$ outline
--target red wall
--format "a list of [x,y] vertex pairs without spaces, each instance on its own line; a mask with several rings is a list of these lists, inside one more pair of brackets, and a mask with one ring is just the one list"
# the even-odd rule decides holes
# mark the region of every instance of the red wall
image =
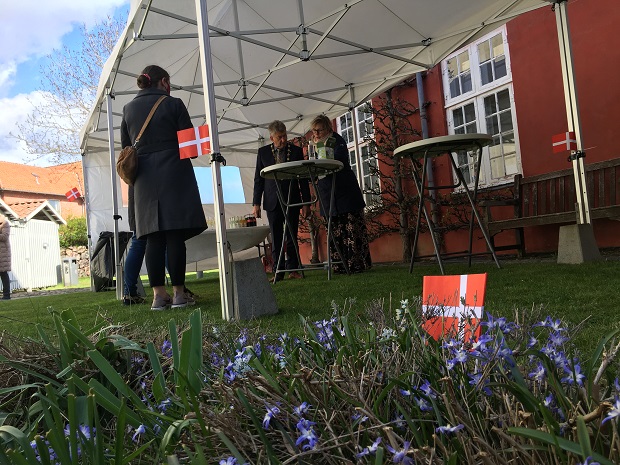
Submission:
[[[549,6],[523,15],[506,24],[510,52],[523,175],[528,176],[569,168],[571,164],[567,160],[568,152],[552,154],[551,136],[568,130],[555,14]],[[617,32],[620,22],[620,8],[617,0],[571,0],[567,4],[578,102],[581,122],[583,146],[586,152],[585,164],[620,157],[617,138],[618,128],[614,110],[620,106],[620,86],[617,81],[620,74],[620,36]],[[529,252],[557,250],[559,225],[526,229],[526,245]],[[600,220],[594,223],[595,236],[599,247],[619,246],[620,229],[617,222]]]

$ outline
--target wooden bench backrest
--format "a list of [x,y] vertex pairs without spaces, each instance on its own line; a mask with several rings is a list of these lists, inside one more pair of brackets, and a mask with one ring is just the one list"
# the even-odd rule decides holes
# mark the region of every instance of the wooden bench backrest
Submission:
[[[542,215],[575,211],[576,196],[573,169],[564,170],[528,177],[520,175],[515,176],[515,192],[518,192],[521,203],[521,217],[532,217]],[[599,162],[586,165],[586,178],[590,208],[596,208],[620,205],[620,158]]]

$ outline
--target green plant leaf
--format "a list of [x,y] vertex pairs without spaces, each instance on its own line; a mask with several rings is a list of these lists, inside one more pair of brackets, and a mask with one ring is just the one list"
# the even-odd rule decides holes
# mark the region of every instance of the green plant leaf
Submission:
[[[528,438],[541,443],[555,446],[559,446],[563,450],[575,454],[579,456],[583,456],[584,452],[580,444],[568,440],[543,431],[520,427],[511,427],[507,429],[508,433],[517,435]],[[592,452],[591,457],[602,465],[615,465],[614,463],[598,453]]]

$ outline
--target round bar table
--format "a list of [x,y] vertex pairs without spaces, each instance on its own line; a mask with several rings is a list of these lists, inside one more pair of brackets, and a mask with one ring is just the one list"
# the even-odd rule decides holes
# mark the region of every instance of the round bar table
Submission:
[[[432,220],[427,211],[424,196],[425,191],[453,188],[462,186],[472,208],[469,227],[469,241],[467,253],[468,263],[471,267],[474,218],[476,219],[492,256],[498,268],[501,268],[487,231],[476,208],[481,160],[483,147],[492,143],[493,139],[489,134],[471,133],[443,136],[425,139],[407,144],[397,148],[394,152],[395,157],[408,157],[412,160],[414,181],[419,195],[419,201],[411,262],[409,271],[412,272],[414,264],[422,214],[423,213],[430,231],[436,255],[442,274],[445,274],[439,246],[435,233],[435,227]],[[447,153],[458,182],[454,184],[445,186],[429,186],[427,176],[427,163],[430,159]],[[473,183],[474,187],[472,192],[450,152],[463,151],[470,151],[474,150],[476,155],[475,167]]]
[[[292,207],[297,207],[314,204],[318,200],[322,210],[329,212],[327,223],[327,258],[328,279],[331,279],[332,264],[329,244],[333,244],[348,275],[348,266],[342,258],[342,254],[338,245],[332,236],[331,223],[331,214],[334,203],[335,176],[332,176],[332,185],[329,209],[325,209],[318,191],[318,181],[325,176],[336,173],[344,167],[341,161],[330,159],[310,159],[273,164],[262,169],[260,175],[265,178],[276,180],[277,194],[282,209],[284,213],[285,221],[283,240],[283,245],[285,242],[287,229],[290,228],[287,217],[288,209]],[[289,186],[289,196],[285,198],[278,181],[286,179],[309,179],[314,188],[315,198],[307,202],[289,203],[291,186]],[[296,244],[295,251],[301,268],[297,270],[285,270],[275,269],[274,273],[285,271],[299,271],[303,272],[304,268],[299,257],[299,251]],[[274,260],[277,265],[284,252],[283,246],[278,259]]]

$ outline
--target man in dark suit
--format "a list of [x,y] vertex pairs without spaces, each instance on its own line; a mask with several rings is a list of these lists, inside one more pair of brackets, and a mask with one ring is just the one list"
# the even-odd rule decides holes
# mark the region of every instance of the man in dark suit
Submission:
[[[268,127],[271,144],[261,147],[258,151],[254,181],[253,200],[253,213],[256,218],[261,218],[261,206],[266,211],[272,239],[272,255],[274,259],[274,270],[283,268],[281,259],[285,254],[281,254],[285,220],[284,214],[277,197],[276,180],[262,178],[260,173],[263,168],[279,163],[304,160],[302,148],[287,142],[286,126],[280,121],[275,120]],[[310,205],[300,207],[290,207],[288,211],[288,225],[286,239],[286,270],[297,270],[300,266],[296,252],[300,209],[303,209],[303,216],[307,217],[310,213]],[[306,202],[310,200],[309,184],[305,178],[300,180],[287,180],[279,181],[282,193],[286,198],[290,194],[289,203],[294,203]],[[291,271],[288,278],[299,278],[303,277],[296,271]],[[284,272],[279,272],[274,278],[274,282],[284,279]]]

